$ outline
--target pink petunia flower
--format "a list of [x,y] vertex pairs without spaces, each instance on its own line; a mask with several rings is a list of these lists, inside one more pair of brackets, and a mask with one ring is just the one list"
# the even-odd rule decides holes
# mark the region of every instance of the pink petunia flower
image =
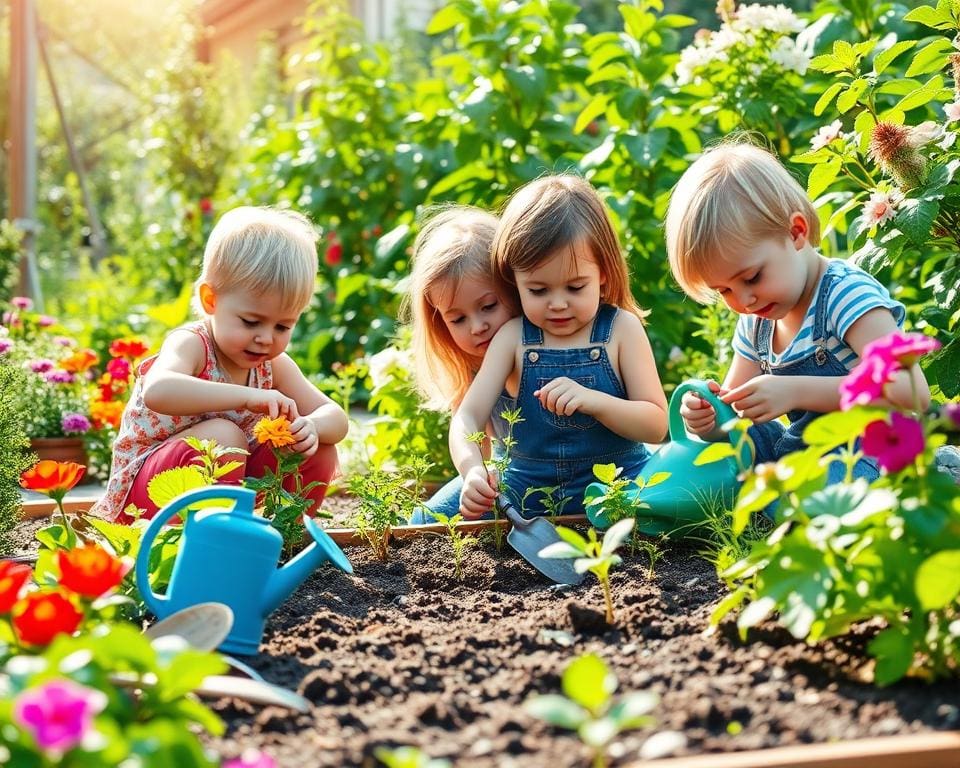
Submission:
[[50,384],[73,384],[76,380],[76,375],[70,372],[58,369],[49,371],[43,374],[43,377],[46,382]]
[[82,434],[88,432],[92,426],[88,418],[82,414],[73,412],[63,413],[61,420],[61,427],[66,434]]
[[940,410],[940,416],[952,424],[954,428],[960,429],[960,402],[950,402],[942,406]]
[[42,358],[29,361],[28,364],[29,369],[35,373],[45,373],[51,370],[55,367],[55,362],[49,359]]
[[18,296],[11,299],[11,305],[18,309],[29,311],[33,306],[33,301],[28,297]]
[[79,685],[69,680],[51,680],[42,685],[25,691],[16,698],[13,707],[13,718],[23,729],[31,734],[39,747],[46,752],[55,755],[61,755],[81,742],[91,729],[94,716],[107,706],[107,697],[103,692]]
[[55,325],[57,321],[56,318],[46,315],[40,315],[37,320],[38,325],[41,327],[49,327]]
[[924,449],[924,438],[923,427],[917,420],[893,411],[890,416],[890,422],[880,420],[867,424],[862,441],[863,453],[876,458],[880,467],[889,473],[898,472],[911,464]]
[[857,405],[867,405],[883,397],[883,388],[889,381],[898,368],[889,361],[881,357],[869,357],[864,355],[860,363],[851,370],[841,383],[839,388],[840,396],[839,406],[841,411],[845,411]]
[[126,381],[132,373],[132,367],[129,361],[124,358],[112,358],[107,364],[106,369],[112,378]]
[[13,348],[14,343],[10,338],[0,337],[0,355],[6,354],[9,350]]
[[940,342],[933,337],[918,333],[904,333],[897,330],[865,345],[862,357],[879,357],[889,364],[895,364],[903,368],[907,368],[913,365],[924,355],[941,347]]
[[276,763],[272,757],[265,753],[255,749],[246,749],[239,758],[232,759],[223,764],[223,768],[276,768]]
[[896,214],[897,201],[894,195],[886,192],[874,191],[867,202],[863,205],[863,214],[868,223],[872,226],[877,225],[882,225],[894,218]]

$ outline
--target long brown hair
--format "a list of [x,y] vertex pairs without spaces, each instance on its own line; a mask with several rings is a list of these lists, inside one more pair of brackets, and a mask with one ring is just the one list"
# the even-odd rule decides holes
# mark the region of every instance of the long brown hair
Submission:
[[603,301],[633,313],[642,319],[647,313],[639,307],[630,290],[629,271],[620,243],[603,203],[595,189],[585,180],[572,174],[557,174],[543,177],[528,183],[515,192],[504,209],[493,243],[493,273],[497,294],[502,297],[510,296],[519,304],[514,272],[534,269],[559,249],[572,249],[581,244],[588,245],[604,279]]

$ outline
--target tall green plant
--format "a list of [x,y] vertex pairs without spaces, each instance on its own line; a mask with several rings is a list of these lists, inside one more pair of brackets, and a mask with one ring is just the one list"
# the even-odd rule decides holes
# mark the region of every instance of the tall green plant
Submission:
[[17,412],[20,401],[15,395],[26,386],[26,375],[23,370],[15,366],[0,362],[0,445],[4,446],[0,454],[0,554],[8,554],[11,548],[9,534],[21,520],[20,474],[32,464],[31,456],[28,451],[29,444],[22,426],[21,414]]

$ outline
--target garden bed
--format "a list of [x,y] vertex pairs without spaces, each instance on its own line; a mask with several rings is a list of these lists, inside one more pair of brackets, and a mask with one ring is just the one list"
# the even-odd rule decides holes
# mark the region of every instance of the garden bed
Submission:
[[[249,745],[265,749],[283,766],[373,765],[372,753],[377,746],[416,745],[432,756],[452,759],[457,766],[576,766],[588,764],[587,752],[571,734],[554,730],[527,715],[521,705],[531,694],[559,692],[559,674],[573,657],[589,651],[599,654],[619,677],[620,692],[650,690],[660,695],[656,727],[623,733],[611,749],[619,766],[635,762],[645,741],[658,730],[684,734],[673,755],[764,749],[761,757],[742,755],[736,765],[882,765],[869,755],[926,751],[927,758],[912,757],[909,765],[936,766],[960,763],[957,735],[932,732],[960,727],[960,690],[954,680],[931,685],[909,680],[884,690],[872,686],[862,647],[876,628],[867,626],[843,641],[810,648],[771,625],[754,634],[756,642],[741,646],[731,624],[712,637],[704,636],[709,614],[723,592],[710,565],[691,546],[670,546],[649,579],[645,555],[629,556],[613,576],[618,625],[607,629],[590,610],[602,604],[601,590],[591,575],[578,588],[553,588],[508,548],[497,554],[489,541],[467,553],[464,583],[455,582],[448,541],[437,535],[394,539],[389,563],[378,562],[364,546],[346,549],[356,572],[351,576],[324,566],[271,617],[260,655],[245,659],[271,682],[299,691],[315,705],[307,715],[225,699],[214,706],[229,726],[226,736],[214,746],[224,754],[236,754]],[[840,761],[853,745],[828,746],[832,742],[893,735],[901,738],[864,745],[860,762]],[[24,551],[41,520],[31,520],[18,529],[18,550]],[[778,763],[776,748],[819,743],[828,753],[791,750]]]

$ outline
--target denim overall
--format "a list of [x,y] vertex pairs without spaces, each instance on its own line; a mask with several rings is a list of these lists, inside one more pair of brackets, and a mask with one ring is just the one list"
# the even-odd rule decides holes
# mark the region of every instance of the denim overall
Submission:
[[[771,320],[759,318],[755,326],[753,343],[763,373],[778,376],[797,376],[838,377],[845,377],[849,371],[826,347],[827,296],[836,275],[828,271],[823,276],[816,298],[816,308],[812,335],[815,347],[806,357],[782,367],[772,368],[769,361],[774,325]],[[801,436],[805,428],[822,413],[794,409],[786,414],[791,425],[785,426],[777,420],[752,426],[747,430],[756,447],[756,463],[775,461],[790,453],[807,448]],[[878,464],[872,459],[863,457],[854,466],[853,477],[872,481],[879,476]],[[840,460],[830,462],[827,483],[832,484],[844,480],[847,468]]]
[[556,415],[544,408],[533,393],[555,378],[567,377],[591,389],[625,399],[626,391],[611,364],[606,350],[617,308],[602,304],[594,321],[588,348],[554,349],[543,348],[543,331],[523,316],[523,362],[517,402],[522,420],[514,426],[513,436],[516,441],[504,479],[517,508],[528,517],[548,513],[542,504],[543,494],[535,492],[523,500],[529,488],[558,486],[553,499],[570,498],[564,510],[567,514],[581,512],[584,490],[594,479],[593,464],[614,463],[630,476],[636,475],[650,455],[643,444],[621,437],[590,416],[579,412],[569,416]]

